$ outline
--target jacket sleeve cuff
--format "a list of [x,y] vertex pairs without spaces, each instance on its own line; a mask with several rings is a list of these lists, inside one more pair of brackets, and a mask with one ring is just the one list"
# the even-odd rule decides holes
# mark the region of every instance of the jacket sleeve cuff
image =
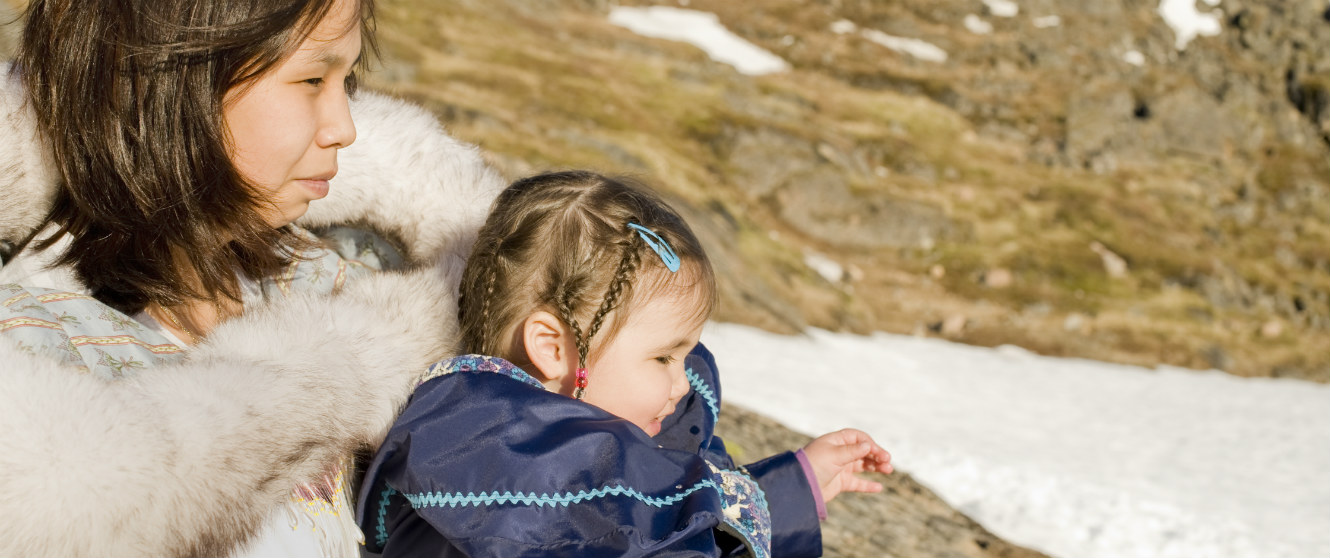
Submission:
[[795,452],[785,452],[746,466],[747,470],[762,489],[769,504],[772,524],[772,557],[817,557],[822,555],[821,528],[818,515],[818,500],[815,495],[816,483],[811,484]]
[[817,513],[819,520],[826,520],[828,516],[825,501],[820,490],[820,486],[815,473],[803,449],[799,449],[794,453],[800,465],[811,490],[816,505]]

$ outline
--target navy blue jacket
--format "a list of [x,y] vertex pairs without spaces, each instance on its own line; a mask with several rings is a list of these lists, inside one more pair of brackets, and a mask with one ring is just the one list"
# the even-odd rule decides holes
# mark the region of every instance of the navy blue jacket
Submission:
[[[366,472],[356,516],[366,536],[365,555],[404,556],[730,556],[754,553],[752,547],[764,545],[743,528],[754,523],[748,515],[736,519],[734,510],[755,508],[754,499],[770,512],[772,556],[820,556],[822,539],[811,488],[792,451],[737,469],[714,430],[721,400],[714,359],[701,345],[685,360],[692,389],[654,439],[629,422],[591,405],[547,391],[523,372],[453,372],[428,379],[418,388]],[[762,490],[729,490],[749,478],[729,471],[718,475],[718,468],[745,470]]]

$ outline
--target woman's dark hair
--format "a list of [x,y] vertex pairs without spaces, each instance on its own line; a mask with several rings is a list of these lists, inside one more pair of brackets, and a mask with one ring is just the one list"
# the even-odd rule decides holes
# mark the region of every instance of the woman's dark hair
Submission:
[[[526,354],[513,354],[519,324],[532,312],[542,308],[558,316],[572,330],[582,363],[592,358],[592,341],[604,326],[608,326],[596,346],[605,347],[623,324],[628,309],[649,297],[672,289],[694,297],[698,319],[709,316],[718,299],[714,273],[702,247],[683,219],[652,191],[626,178],[609,178],[583,170],[538,175],[515,182],[498,196],[469,258],[462,278],[459,311],[461,351],[497,356],[519,363],[526,363]],[[652,231],[669,244],[681,262],[678,272],[668,272],[661,258],[629,223],[635,223]],[[612,318],[607,325],[604,318],[618,309]]]
[[[154,302],[168,307],[189,300],[239,299],[238,271],[253,279],[271,275],[291,261],[296,251],[309,245],[288,228],[272,229],[259,213],[268,201],[241,176],[230,159],[223,113],[224,100],[230,90],[248,85],[291,55],[338,0],[33,0],[28,7],[16,64],[59,173],[61,185],[49,220],[59,228],[37,245],[45,248],[67,234],[72,244],[58,263],[69,265],[98,300],[131,314]],[[358,29],[368,50],[373,51],[373,0],[353,0],[359,7]]]

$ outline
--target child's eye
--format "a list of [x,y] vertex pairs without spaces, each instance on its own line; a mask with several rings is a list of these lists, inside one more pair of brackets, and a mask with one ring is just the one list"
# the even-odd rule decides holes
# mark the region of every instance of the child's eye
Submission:
[[661,364],[669,364],[675,361],[675,358],[672,356],[666,355],[668,356],[661,356],[654,359]]
[[324,83],[324,79],[321,77],[317,77],[319,78],[314,78],[303,80],[303,83],[317,87],[322,85]]

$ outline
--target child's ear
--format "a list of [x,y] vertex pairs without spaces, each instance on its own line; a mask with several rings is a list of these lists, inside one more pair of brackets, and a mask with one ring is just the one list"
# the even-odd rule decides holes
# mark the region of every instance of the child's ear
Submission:
[[563,392],[563,385],[566,379],[572,378],[578,363],[575,340],[570,331],[560,319],[545,311],[536,311],[527,317],[522,324],[522,339],[527,358],[537,370],[530,371],[549,388],[554,391]]

